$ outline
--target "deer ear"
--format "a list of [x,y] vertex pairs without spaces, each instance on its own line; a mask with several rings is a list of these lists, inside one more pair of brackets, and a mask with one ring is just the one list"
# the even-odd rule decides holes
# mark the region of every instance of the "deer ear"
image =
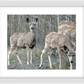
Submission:
[[36,18],[36,22],[38,22],[38,18]]
[[29,22],[29,18],[26,18],[26,22]]

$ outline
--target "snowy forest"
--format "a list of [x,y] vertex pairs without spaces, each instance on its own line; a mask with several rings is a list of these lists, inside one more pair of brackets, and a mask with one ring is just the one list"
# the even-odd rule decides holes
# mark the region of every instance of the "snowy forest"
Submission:
[[[40,57],[42,50],[44,47],[45,43],[45,39],[46,35],[50,33],[51,32],[57,32],[58,30],[58,25],[61,21],[66,20],[64,21],[75,22],[76,24],[76,15],[7,15],[7,41],[8,51],[10,47],[10,36],[14,33],[16,32],[21,33],[25,33],[30,32],[29,25],[26,21],[26,18],[29,18],[30,22],[34,22],[36,17],[37,19],[38,17],[38,21],[37,23],[35,31],[36,29],[36,45],[34,49],[34,51],[37,51],[32,54],[37,57],[38,57],[37,60],[39,60],[37,65],[39,65],[40,63]],[[14,65],[10,66],[8,66],[8,69],[29,69],[27,68],[31,69],[38,69],[38,67],[36,66],[37,67],[29,66],[32,68],[30,68],[26,65],[24,66],[20,66],[18,60],[16,63],[15,61],[14,59],[16,59],[14,54],[13,58],[11,55],[11,59],[10,59],[12,63],[15,63]],[[25,59],[26,61],[26,55],[26,54],[23,53],[19,55],[25,55],[25,56],[24,56],[20,59],[23,60],[23,63],[27,64],[24,62]],[[67,67],[65,67],[63,66],[67,66],[69,65],[68,61],[62,66],[65,70],[65,68],[67,69]],[[58,68],[58,60],[56,64],[56,61],[54,65],[53,63],[53,67],[56,69],[57,66]],[[49,66],[47,66],[47,68],[45,63],[45,67],[42,68],[45,69],[43,68],[49,69]],[[34,60],[36,61],[35,57],[33,57],[33,61]],[[54,60],[54,57],[50,58],[53,60]],[[74,62],[74,66],[76,65]],[[46,59],[48,58],[43,58]],[[24,59],[22,58],[24,57]],[[67,59],[66,57],[65,59]],[[47,65],[49,65],[48,63]],[[76,68],[75,66],[74,68]]]

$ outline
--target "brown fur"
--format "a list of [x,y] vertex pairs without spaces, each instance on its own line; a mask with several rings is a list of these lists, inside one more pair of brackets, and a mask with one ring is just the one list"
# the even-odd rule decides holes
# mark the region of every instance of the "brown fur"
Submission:
[[[75,55],[73,48],[72,50],[72,44],[68,36],[54,32],[52,32],[48,34],[45,39],[45,46],[42,52],[41,57],[41,63],[39,67],[41,67],[43,62],[43,55],[47,50],[51,49],[49,52],[48,54],[51,54],[49,53],[53,50],[52,49],[57,49],[58,51],[59,56],[60,60],[60,64],[59,68],[61,68],[61,47],[62,49],[65,45],[69,50],[68,53],[72,51]],[[51,59],[50,60],[50,55],[49,55],[48,55],[50,62],[49,60],[50,68],[52,68]]]
[[60,26],[64,24],[65,26],[65,24],[68,25],[72,26],[72,28],[76,28],[76,26],[75,22],[72,22],[62,21],[57,25]]
[[[48,47],[57,48],[57,46],[60,46],[61,47],[65,45],[67,47],[71,50],[72,48],[72,46],[68,37],[65,35],[54,32],[49,33],[46,37],[45,42],[45,44],[48,43],[46,44],[50,46]],[[69,42],[70,44],[71,45],[68,44]],[[67,39],[68,39],[68,40],[67,41]]]
[[14,33],[10,38],[10,45],[14,47],[21,47],[21,48],[25,47],[25,44],[29,46],[30,47],[32,47],[34,44],[35,46],[36,38],[31,32],[28,33]]
[[59,23],[58,30],[59,33],[64,33],[69,36],[69,37],[76,47],[76,26],[74,22],[67,22],[63,21]]
[[[16,47],[17,49],[16,53],[15,53],[20,63],[21,65],[22,63],[18,55],[18,51],[19,53],[18,49],[19,50],[22,48],[26,48],[27,50],[27,64],[29,64],[29,48],[31,48],[31,60],[30,61],[32,65],[32,50],[36,44],[36,35],[35,30],[36,22],[32,22],[31,24],[30,22],[30,32],[26,33],[14,33],[10,38],[10,43],[11,47],[9,52],[8,55],[8,65],[10,65],[10,56],[12,52]],[[28,19],[27,18],[27,20],[28,20]]]

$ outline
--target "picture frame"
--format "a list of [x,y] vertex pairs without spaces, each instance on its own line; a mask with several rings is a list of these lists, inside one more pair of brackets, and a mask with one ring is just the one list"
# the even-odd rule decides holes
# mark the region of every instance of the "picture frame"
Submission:
[[[55,0],[51,1],[53,0],[47,1],[48,0],[44,1],[41,0],[40,2],[38,1],[33,1],[35,0],[29,1],[31,0],[27,1],[22,0],[21,2],[19,1],[15,1],[13,0],[12,2],[10,1],[0,1],[1,2],[0,5],[2,7],[18,7],[16,6],[21,7],[46,7],[44,6],[49,7],[69,7],[67,6],[71,7],[75,6],[73,7],[83,7],[84,6],[84,2],[79,0],[80,1],[73,1],[75,0],[71,1],[70,0],[67,2],[63,0],[62,2],[62,0],[58,1],[59,0],[53,1]],[[84,82],[84,78],[83,77],[84,77],[84,73],[83,72],[83,76],[81,79],[81,77],[77,78],[76,77],[72,78],[73,77],[69,78],[62,78],[48,77],[50,78],[46,77],[39,77],[41,78],[37,77],[27,77],[29,78],[23,77],[24,78],[17,77],[19,78],[15,77],[11,77],[13,78],[7,77],[0,77],[0,83],[18,83],[16,84],[24,82],[22,83],[33,83],[31,84],[36,83],[54,83],[52,84],[57,83],[61,84],[65,83],[69,83],[67,84],[72,83],[79,83],[79,84]],[[83,9],[83,14],[84,12],[84,7]],[[83,18],[83,23],[84,21],[84,16]],[[83,63],[83,65],[84,65],[84,61]],[[84,69],[84,68],[83,66],[83,71]],[[70,4],[73,3],[72,5]],[[83,41],[84,43],[84,38]],[[1,24],[1,20],[0,22]],[[84,60],[84,58],[82,59]],[[17,4],[18,3],[20,4]],[[84,25],[83,26],[84,28]],[[84,33],[84,30],[83,31]],[[83,46],[84,48],[84,45]],[[83,54],[84,56],[84,53]]]

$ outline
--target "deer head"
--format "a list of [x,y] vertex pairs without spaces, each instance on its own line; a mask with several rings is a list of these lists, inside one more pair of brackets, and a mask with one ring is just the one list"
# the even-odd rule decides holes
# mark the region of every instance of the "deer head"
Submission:
[[67,55],[69,59],[69,62],[72,63],[73,63],[73,59],[75,55],[75,54],[74,50],[69,50]]
[[35,31],[35,28],[38,21],[38,19],[37,17],[35,22],[30,22],[28,17],[27,19],[26,17],[26,22],[30,23],[29,24],[29,27],[31,32]]

